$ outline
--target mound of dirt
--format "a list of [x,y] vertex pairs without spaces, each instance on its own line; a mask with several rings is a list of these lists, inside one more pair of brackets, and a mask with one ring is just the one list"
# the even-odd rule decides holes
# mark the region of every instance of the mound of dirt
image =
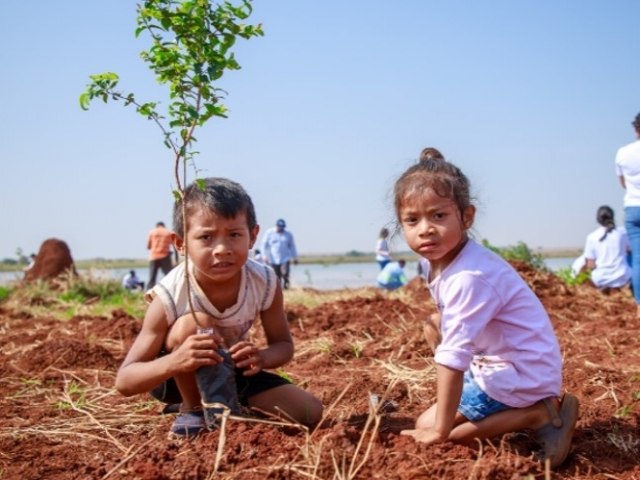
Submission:
[[25,272],[24,281],[29,282],[40,280],[51,280],[66,272],[76,273],[74,264],[69,247],[64,241],[55,238],[51,238],[44,241],[41,246],[32,266]]

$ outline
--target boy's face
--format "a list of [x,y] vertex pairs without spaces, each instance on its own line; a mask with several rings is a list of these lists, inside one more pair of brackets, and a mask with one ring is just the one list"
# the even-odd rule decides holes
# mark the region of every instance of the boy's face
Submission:
[[[246,262],[250,251],[257,237],[260,228],[256,225],[250,232],[245,212],[241,212],[236,216],[230,219],[225,218],[206,208],[195,208],[189,213],[189,225],[187,233],[190,259],[193,263],[196,278],[201,286],[211,283],[218,284],[237,280],[242,268]],[[176,235],[175,240],[176,247],[180,253],[184,255],[184,241]]]

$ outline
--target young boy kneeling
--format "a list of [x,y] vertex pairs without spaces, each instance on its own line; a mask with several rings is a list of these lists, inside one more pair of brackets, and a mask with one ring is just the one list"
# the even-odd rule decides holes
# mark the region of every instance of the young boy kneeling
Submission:
[[[142,328],[117,374],[116,388],[126,396],[152,391],[160,400],[181,402],[180,411],[171,429],[176,435],[193,435],[200,432],[227,408],[237,414],[239,404],[306,424],[315,424],[322,418],[323,406],[318,399],[279,376],[264,370],[282,366],[292,358],[294,349],[283,308],[283,294],[272,268],[248,258],[259,231],[252,199],[238,183],[222,178],[206,178],[203,185],[193,183],[185,191],[183,200],[177,201],[174,207],[174,243],[179,253],[185,255],[185,231],[189,256],[189,289],[185,275],[185,262],[181,263],[147,294],[150,304],[145,316]],[[261,349],[249,340],[250,329],[259,316],[268,345]],[[182,201],[186,206],[187,225],[183,224]],[[192,315],[190,304],[196,313]]]

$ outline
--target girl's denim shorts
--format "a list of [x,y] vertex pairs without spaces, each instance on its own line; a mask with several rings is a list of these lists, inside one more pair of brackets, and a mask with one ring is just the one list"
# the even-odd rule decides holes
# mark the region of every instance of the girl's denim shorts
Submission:
[[470,370],[464,372],[464,378],[463,389],[458,411],[470,421],[477,422],[495,413],[512,408],[488,396],[485,392],[481,390],[474,378]]

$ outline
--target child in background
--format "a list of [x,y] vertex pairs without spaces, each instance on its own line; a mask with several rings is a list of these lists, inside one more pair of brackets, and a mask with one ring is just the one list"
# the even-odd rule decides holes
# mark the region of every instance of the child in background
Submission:
[[377,276],[377,280],[378,286],[386,290],[394,290],[400,288],[408,283],[408,279],[405,273],[404,268],[406,264],[405,260],[401,259],[396,262],[391,262],[387,264]]
[[590,272],[591,280],[596,287],[605,291],[611,288],[619,288],[629,284],[631,277],[631,269],[627,260],[627,256],[630,251],[630,246],[625,228],[615,226],[614,211],[608,206],[601,206],[597,211],[597,221],[601,226],[587,236],[583,256],[586,261],[586,267]]
[[562,362],[559,346],[548,316],[539,300],[516,271],[502,258],[470,239],[467,233],[474,221],[475,208],[471,202],[468,179],[457,167],[443,159],[429,158],[409,168],[396,182],[394,192],[396,214],[410,248],[428,261],[426,276],[430,292],[437,306],[442,338],[434,357],[437,367],[437,402],[420,415],[413,430],[401,432],[427,444],[449,441],[471,444],[475,438],[486,439],[525,429],[533,429],[552,468],[561,464],[568,454],[578,413],[578,401],[572,394],[565,394],[561,400]]
[[[185,253],[185,229],[189,247],[189,271],[191,302],[188,301],[184,262],[174,269],[146,295],[150,303],[140,331],[117,374],[116,388],[126,396],[152,391],[162,393],[162,399],[176,398],[181,400],[180,409],[171,430],[176,435],[195,435],[206,427],[201,401],[214,386],[223,391],[230,404],[225,406],[235,412],[234,403],[238,398],[243,405],[307,424],[313,424],[320,420],[323,408],[318,399],[275,374],[266,371],[283,365],[292,358],[294,349],[284,312],[282,290],[271,268],[248,258],[259,231],[251,198],[238,183],[222,178],[206,178],[203,189],[194,183],[185,190],[184,197],[188,225],[183,225],[181,200],[174,205],[174,244],[180,255]],[[266,335],[267,346],[258,346],[249,339],[250,330],[258,316]],[[217,377],[207,378],[216,366],[224,366],[231,362],[231,374],[226,378],[222,367]],[[214,333],[199,333],[199,327],[212,329]],[[193,304],[196,320],[190,312],[189,302]]]
[[391,257],[388,243],[389,231],[387,228],[381,228],[376,245],[375,251],[376,253],[376,260],[379,265],[381,271],[385,266],[392,261]]

